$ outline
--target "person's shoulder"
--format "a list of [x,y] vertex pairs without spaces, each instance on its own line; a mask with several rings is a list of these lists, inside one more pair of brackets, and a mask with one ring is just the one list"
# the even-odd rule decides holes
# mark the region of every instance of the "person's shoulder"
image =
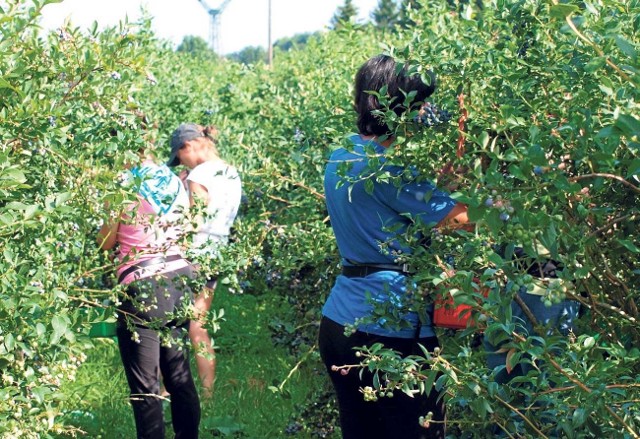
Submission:
[[236,176],[239,175],[239,172],[237,168],[231,164],[225,162],[223,166],[225,174],[232,175]]
[[330,154],[330,160],[334,160],[344,158],[349,155],[353,155],[357,153],[362,150],[363,141],[358,134],[348,134],[343,140],[338,147],[332,150]]
[[239,173],[236,167],[224,161],[217,161],[212,163],[212,167],[213,175],[220,176],[227,178],[239,178]]

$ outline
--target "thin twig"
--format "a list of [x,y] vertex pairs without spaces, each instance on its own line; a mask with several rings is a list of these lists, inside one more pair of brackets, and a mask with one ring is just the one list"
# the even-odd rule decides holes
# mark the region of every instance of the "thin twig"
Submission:
[[526,416],[519,411],[518,409],[499,397],[498,395],[493,396],[501,403],[519,416],[538,434],[540,438],[549,438],[541,430],[537,428],[533,422]]
[[622,177],[614,174],[604,173],[590,173],[592,174],[587,174],[576,176],[569,178],[569,181],[574,182],[585,179],[592,178],[596,178],[598,177],[612,179],[620,182],[635,192],[640,194],[640,188],[634,185]]
[[[589,39],[583,34],[579,31],[573,22],[571,15],[567,15],[565,19],[568,25],[580,39],[592,47],[597,53],[601,57],[605,58],[607,64],[620,74],[620,76],[633,85],[633,82],[631,82],[631,78],[619,67],[614,63],[605,54],[602,49]],[[558,4],[556,0],[553,4]]]
[[[564,386],[566,387],[553,388],[536,394],[539,395],[544,395],[561,392],[567,391],[571,391],[575,390],[576,386]],[[636,388],[640,387],[640,384],[614,384],[605,386],[606,389],[621,389]]]
[[590,234],[588,238],[599,235],[611,229],[615,224],[628,220],[633,221],[638,218],[636,214],[630,214],[621,217],[615,218],[605,225],[599,228]]
[[314,344],[309,350],[301,359],[289,372],[286,378],[282,381],[278,387],[278,391],[282,391],[285,385],[288,381],[299,368],[307,359],[307,357],[317,350],[318,346],[317,344]]
[[308,186],[307,186],[300,182],[297,182],[290,178],[282,175],[280,175],[277,177],[292,184],[299,187],[304,189],[311,193],[314,196],[320,200],[324,200],[325,196],[314,189]]
[[[571,375],[559,364],[555,360],[551,354],[547,353],[545,355],[546,360],[561,374],[586,393],[591,394],[592,390],[577,378]],[[538,321],[528,307],[520,297],[516,294],[515,300],[521,307],[533,325],[536,332],[540,335],[545,336]],[[640,436],[627,424],[625,420],[618,415],[611,407],[606,406],[605,409],[635,438],[640,438]],[[513,331],[513,336],[522,341],[526,340],[523,336]]]

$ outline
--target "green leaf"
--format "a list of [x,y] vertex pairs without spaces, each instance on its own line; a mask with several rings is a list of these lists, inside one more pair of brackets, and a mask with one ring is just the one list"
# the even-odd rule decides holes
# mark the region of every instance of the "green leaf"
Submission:
[[581,407],[578,408],[573,411],[572,422],[573,426],[578,427],[582,426],[585,422],[587,417],[587,413],[585,409]]
[[635,159],[629,164],[628,169],[627,178],[629,178],[635,175],[640,175],[640,159]]
[[616,34],[615,41],[620,50],[635,61],[637,57],[637,52],[633,44],[623,37]]
[[559,4],[551,6],[550,11],[550,15],[551,17],[563,19],[568,16],[572,14],[580,11],[580,9],[577,5],[563,4]]
[[506,369],[508,373],[512,373],[511,372],[518,364],[520,360],[521,354],[521,353],[516,351],[515,349],[510,349],[506,357]]
[[612,88],[607,86],[603,84],[599,84],[598,87],[602,92],[608,96],[613,96],[614,93]]
[[21,98],[24,98],[24,94],[19,90],[13,86],[7,81],[3,78],[0,77],[0,89],[4,89],[3,88],[12,90],[13,91],[18,94]]
[[470,406],[476,414],[482,418],[486,417],[487,413],[487,409],[486,400],[483,398],[475,398],[470,402]]
[[369,179],[368,179],[364,181],[365,186],[365,190],[367,194],[372,195],[374,190],[374,184],[373,180]]
[[627,136],[632,137],[636,136],[640,136],[640,121],[633,116],[624,114],[620,114],[616,120],[614,126],[619,129]]
[[5,169],[0,172],[0,187],[8,187],[1,180],[7,180],[8,184],[21,184],[27,181],[26,177],[23,171],[14,167],[14,168]]
[[61,316],[54,316],[52,319],[53,334],[51,335],[51,339],[50,343],[55,344],[64,336],[68,328],[68,324],[67,319]]
[[24,211],[24,219],[28,219],[32,218],[39,209],[39,205],[29,205],[19,202],[12,202],[7,204],[7,208],[13,210]]
[[57,195],[55,201],[56,206],[60,206],[70,199],[72,198],[73,194],[70,192],[62,192]]
[[486,149],[489,142],[490,138],[489,134],[485,131],[483,131],[480,135],[478,140],[477,141],[483,150],[487,150]]
[[606,63],[606,58],[604,57],[595,57],[585,65],[585,71],[591,73],[592,73],[602,68]]
[[4,345],[8,353],[14,350],[16,343],[15,337],[11,334],[7,334],[5,337],[4,341]]
[[617,239],[617,242],[633,253],[640,253],[640,248],[639,248],[632,242],[628,240],[621,239]]

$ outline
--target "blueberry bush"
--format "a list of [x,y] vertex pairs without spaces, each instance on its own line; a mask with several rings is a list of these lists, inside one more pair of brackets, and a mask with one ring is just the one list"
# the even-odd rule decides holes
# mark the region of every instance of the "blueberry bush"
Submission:
[[[421,223],[414,226],[432,239],[429,247],[420,246],[406,261],[416,268],[423,299],[416,307],[433,301],[433,292],[444,287],[456,292],[456,302],[472,304],[475,326],[459,332],[441,331],[442,351],[404,360],[380,346],[361,352],[362,364],[336,366],[369,367],[381,374],[380,387],[365,390],[366,398],[385,397],[390,389],[441,388],[449,409],[449,429],[455,437],[489,437],[500,429],[507,437],[638,437],[640,429],[640,329],[637,305],[640,294],[640,242],[638,236],[640,177],[639,39],[640,4],[637,0],[563,1],[494,0],[479,2],[416,1],[407,11],[412,25],[390,31],[349,24],[309,40],[303,49],[276,53],[274,66],[246,65],[195,53],[175,52],[151,33],[148,19],[104,30],[75,28],[71,22],[45,35],[36,24],[45,0],[0,2],[0,228],[1,240],[0,329],[0,437],[40,437],[77,432],[72,421],[63,414],[64,396],[59,387],[74,377],[93,341],[87,336],[92,322],[114,318],[111,303],[120,294],[109,270],[111,262],[95,245],[96,230],[107,215],[104,203],[118,204],[131,196],[117,178],[125,160],[144,145],[155,144],[159,160],[167,157],[167,136],[178,123],[189,121],[219,126],[220,151],[242,174],[245,195],[231,245],[214,268],[232,292],[283,297],[282,314],[271,323],[274,343],[285,344],[298,359],[297,367],[318,363],[315,341],[321,306],[340,267],[324,201],[321,176],[328,155],[355,127],[350,94],[354,72],[367,58],[385,50],[417,71],[434,70],[440,82],[429,114],[385,115],[398,140],[385,159],[413,166],[469,205],[476,231],[439,235]],[[582,303],[577,331],[567,336],[541,331],[525,335],[512,323],[508,306],[519,289],[538,291],[545,306],[569,297]],[[335,433],[335,414],[326,389],[282,427],[284,434],[327,437]],[[532,365],[532,371],[507,385],[499,384],[477,345],[479,326],[487,337],[503,342],[508,371],[520,364]],[[520,248],[533,258],[549,258],[561,263],[554,281],[541,281],[525,273],[512,257]],[[273,391],[285,395],[291,371],[284,370]]]

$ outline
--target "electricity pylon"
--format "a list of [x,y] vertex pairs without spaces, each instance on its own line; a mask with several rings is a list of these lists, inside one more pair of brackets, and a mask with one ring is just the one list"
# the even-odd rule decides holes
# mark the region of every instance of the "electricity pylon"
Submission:
[[224,0],[217,8],[213,8],[208,5],[204,0],[198,0],[201,4],[207,11],[210,17],[209,42],[211,48],[215,53],[220,54],[219,40],[219,36],[220,16],[228,4],[232,0]]

